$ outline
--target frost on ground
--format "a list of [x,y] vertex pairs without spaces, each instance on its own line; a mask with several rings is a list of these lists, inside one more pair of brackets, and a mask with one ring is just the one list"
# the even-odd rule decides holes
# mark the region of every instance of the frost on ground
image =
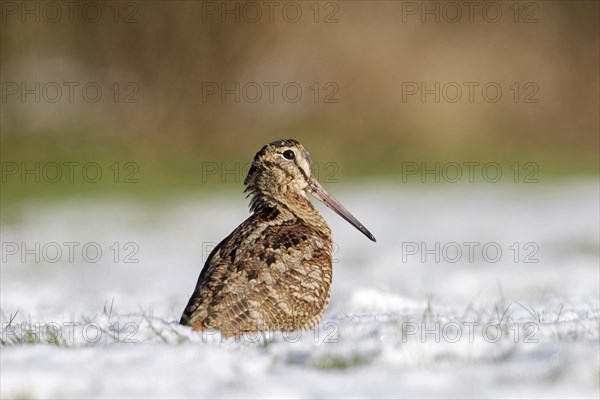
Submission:
[[598,398],[600,381],[600,298],[598,182],[581,182],[576,184],[542,185],[413,187],[369,186],[354,192],[328,188],[378,237],[375,245],[330,211],[320,206],[335,235],[333,298],[324,320],[315,330],[289,333],[269,332],[225,339],[216,332],[197,333],[176,323],[192,291],[204,260],[214,245],[248,215],[242,194],[215,199],[176,199],[159,206],[112,200],[30,205],[26,216],[2,227],[0,396],[4,398],[216,398],[312,398],[316,397],[393,398],[405,397],[502,398]]

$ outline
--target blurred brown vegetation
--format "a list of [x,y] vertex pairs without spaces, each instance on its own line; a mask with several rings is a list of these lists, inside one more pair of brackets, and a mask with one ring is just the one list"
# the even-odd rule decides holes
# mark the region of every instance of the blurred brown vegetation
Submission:
[[[314,2],[298,2],[304,15],[294,24],[282,18],[282,5],[275,8],[274,22],[269,22],[265,3],[257,2],[264,15],[256,23],[207,13],[207,7],[244,7],[244,2],[149,1],[145,2],[101,2],[104,17],[94,23],[84,20],[76,9],[73,23],[65,15],[57,22],[24,20],[22,16],[3,13],[0,62],[3,83],[8,82],[97,82],[104,88],[103,99],[96,104],[80,100],[36,103],[11,96],[1,102],[2,159],[36,158],[100,157],[113,153],[143,162],[197,167],[198,160],[249,160],[263,143],[283,137],[295,137],[305,143],[316,159],[339,161],[345,173],[396,175],[401,160],[525,160],[544,162],[548,170],[598,173],[599,124],[599,4],[593,1],[496,2],[504,13],[497,23],[486,22],[479,6],[471,23],[461,2],[463,17],[456,23],[428,16],[423,24],[420,14],[407,16],[406,2],[343,1],[319,3],[318,23],[314,19]],[[284,100],[277,88],[274,103],[267,100],[266,89],[257,103],[202,96],[205,82],[241,83],[296,82],[305,90],[297,104]],[[403,82],[447,83],[480,82],[473,102],[466,101],[466,88],[460,102],[436,101],[430,95],[424,104],[416,95],[403,102]],[[538,103],[528,103],[513,100],[512,83],[536,83]],[[502,100],[495,103],[483,101],[480,88],[487,82],[495,82],[503,88]],[[135,82],[137,103],[123,103],[125,83]],[[323,103],[326,82],[335,83],[337,103]],[[120,101],[114,102],[109,86],[119,82]],[[320,86],[319,102],[315,102],[309,87],[316,81]],[[418,7],[444,7],[444,2],[414,2]],[[536,22],[524,23],[525,13],[533,11]],[[118,24],[109,9],[119,3]],[[331,13],[338,22],[324,23],[325,17]],[[514,4],[522,13],[514,20]],[[133,22],[122,21],[133,11]]]

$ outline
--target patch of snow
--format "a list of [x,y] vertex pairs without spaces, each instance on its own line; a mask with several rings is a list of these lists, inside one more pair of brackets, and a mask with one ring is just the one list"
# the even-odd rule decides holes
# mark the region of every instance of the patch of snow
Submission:
[[[393,398],[405,397],[500,398],[598,398],[600,377],[600,299],[598,182],[538,186],[522,190],[500,185],[445,186],[438,188],[371,186],[358,192],[331,190],[379,239],[375,245],[325,207],[318,206],[333,230],[336,245],[331,305],[321,324],[314,330],[288,333],[270,332],[225,339],[217,332],[196,332],[177,323],[209,251],[248,215],[243,199],[178,199],[162,207],[123,202],[81,202],[32,205],[18,224],[2,226],[1,307],[0,397],[7,398]],[[471,259],[448,260],[448,254],[411,253],[424,242],[427,249],[466,242],[496,243],[504,252],[497,262],[490,262],[479,252]],[[27,249],[57,244],[64,254],[55,261],[52,254],[10,254],[24,242]],[[82,246],[92,243],[103,251],[101,257],[92,261],[81,254]],[[63,243],[79,244],[71,261]],[[518,243],[519,253],[515,261],[513,243]],[[535,262],[523,262],[532,251]]]

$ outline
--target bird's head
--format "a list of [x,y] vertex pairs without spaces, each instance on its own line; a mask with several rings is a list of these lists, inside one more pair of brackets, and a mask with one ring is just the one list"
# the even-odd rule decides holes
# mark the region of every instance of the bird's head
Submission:
[[368,237],[371,241],[375,241],[374,236],[344,207],[324,189],[314,176],[311,169],[312,164],[310,155],[298,141],[291,139],[285,139],[273,142],[264,146],[256,155],[245,181],[246,190],[252,197],[251,207],[253,211],[260,207],[264,201],[271,201],[285,205],[289,205],[300,198],[306,199],[306,192],[310,193]]

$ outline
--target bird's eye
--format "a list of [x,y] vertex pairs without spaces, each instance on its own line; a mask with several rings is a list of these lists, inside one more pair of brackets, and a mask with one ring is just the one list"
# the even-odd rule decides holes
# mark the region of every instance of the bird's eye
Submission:
[[284,158],[286,158],[288,160],[293,160],[295,157],[295,153],[291,150],[286,150],[283,154]]

